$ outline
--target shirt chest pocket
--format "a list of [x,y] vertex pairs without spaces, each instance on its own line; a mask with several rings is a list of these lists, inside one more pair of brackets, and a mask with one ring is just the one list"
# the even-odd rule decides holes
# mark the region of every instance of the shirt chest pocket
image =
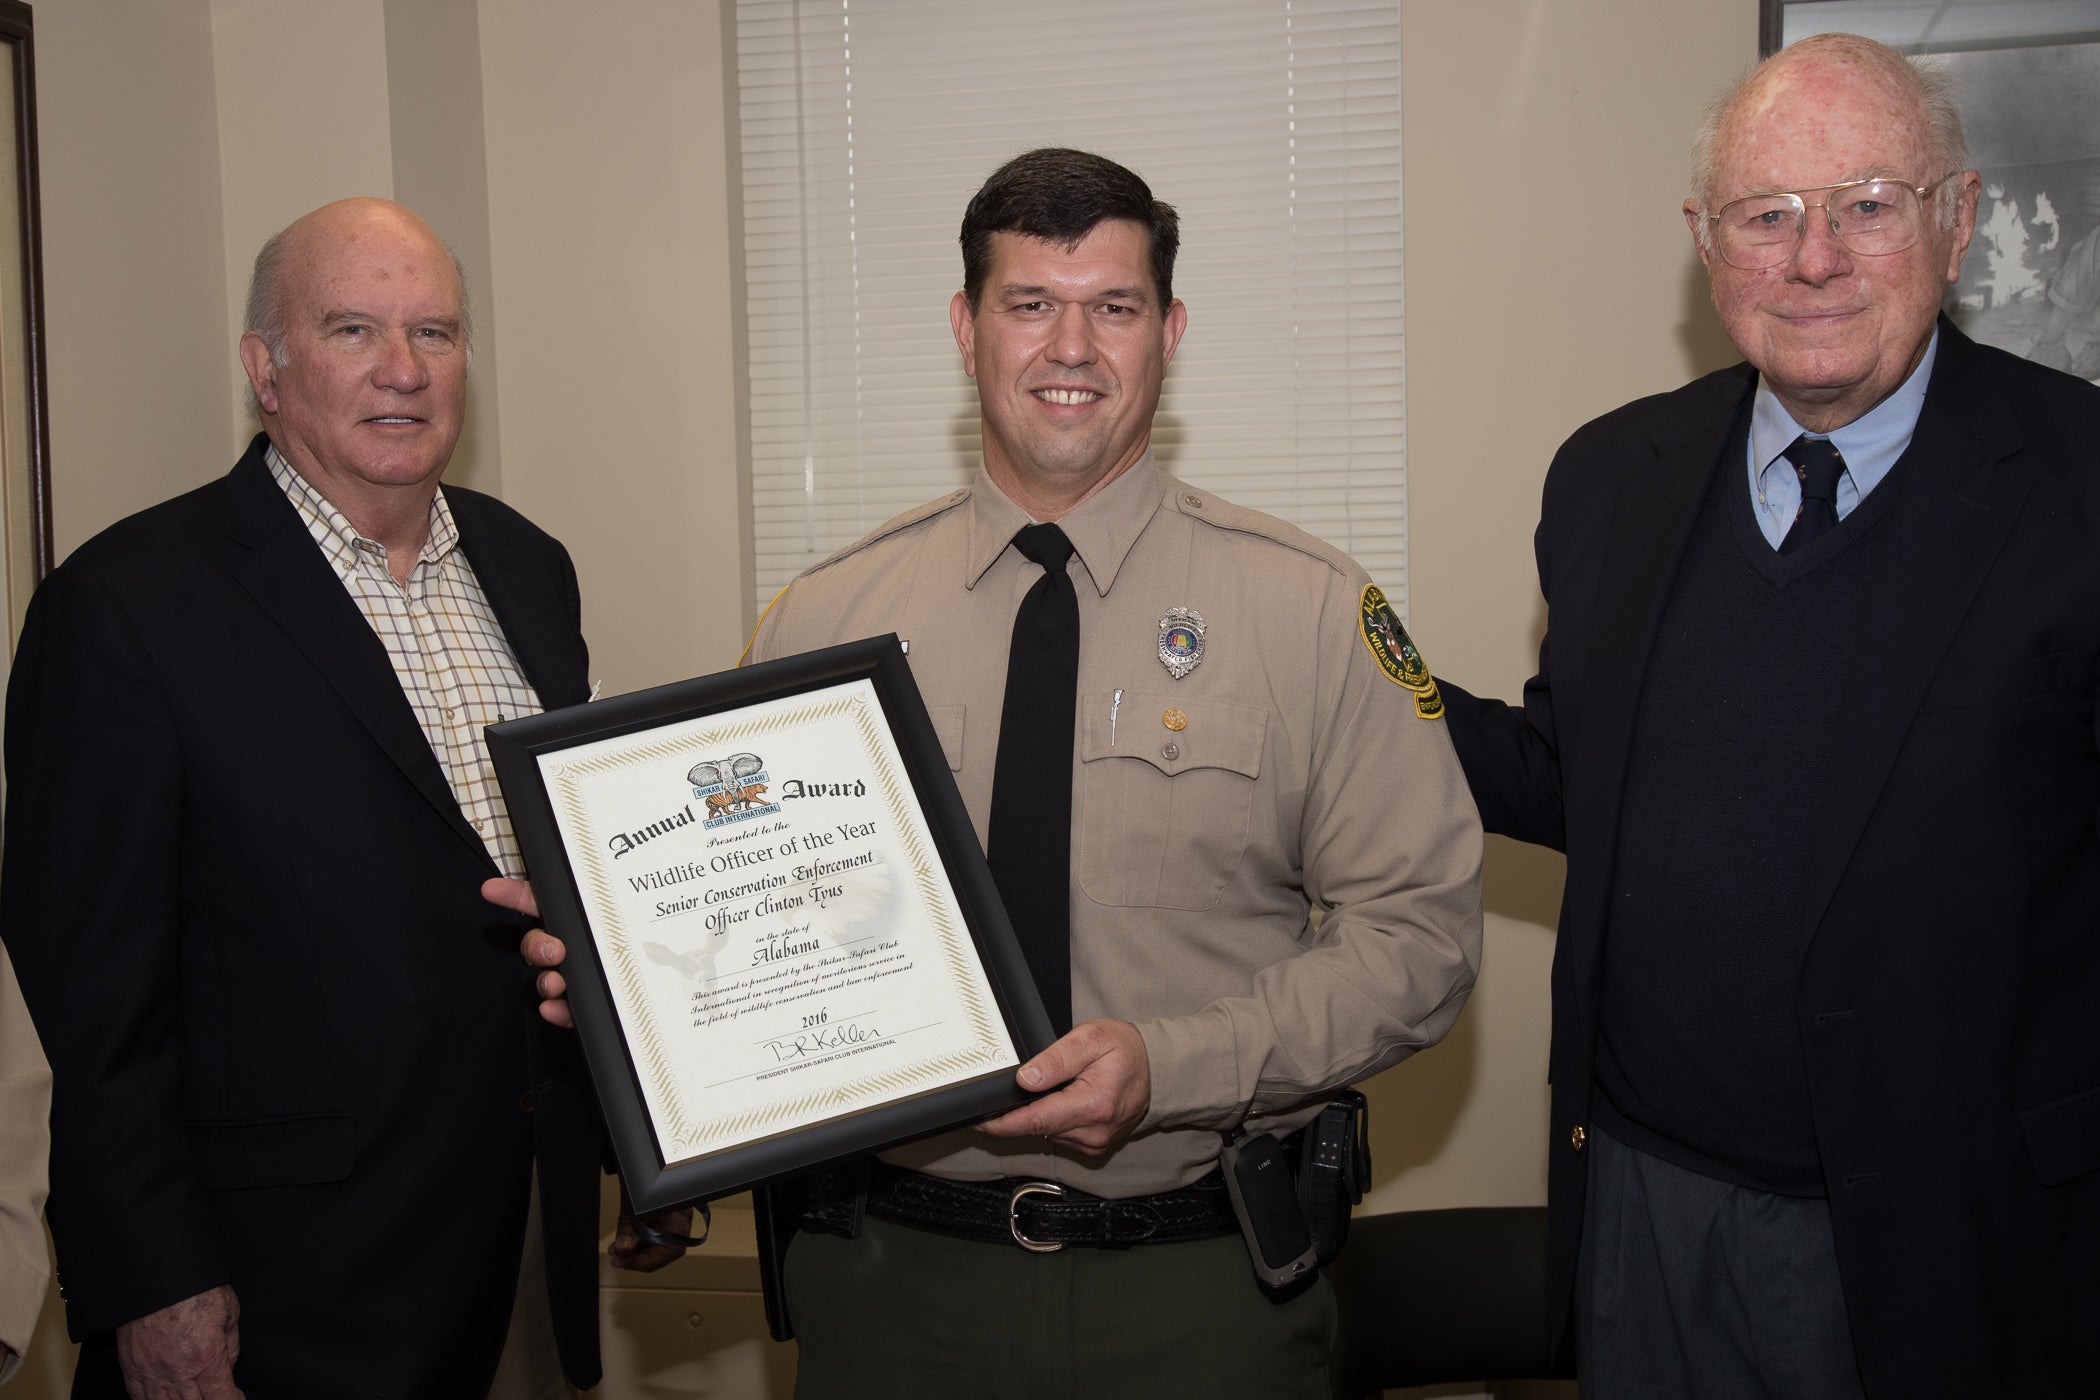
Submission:
[[1107,694],[1081,695],[1078,880],[1084,894],[1100,904],[1202,910],[1213,907],[1245,856],[1269,715],[1261,709],[1211,700],[1180,699],[1170,694],[1124,692],[1119,705]]

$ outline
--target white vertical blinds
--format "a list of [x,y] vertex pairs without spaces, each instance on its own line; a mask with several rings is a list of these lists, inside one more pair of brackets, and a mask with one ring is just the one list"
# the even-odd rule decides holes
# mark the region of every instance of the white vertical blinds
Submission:
[[1181,214],[1182,246],[1173,289],[1189,306],[1189,328],[1170,370],[1152,441],[1168,471],[1294,523],[1352,553],[1404,608],[1406,540],[1398,0],[1208,0],[1203,5],[1094,0],[1022,7],[1007,0],[737,0],[736,13],[749,340],[755,589],[760,606],[799,571],[897,513],[969,482],[979,449],[976,401],[948,328],[948,301],[962,281],[957,233],[964,206],[987,174],[1015,153],[1046,144],[1092,149],[1134,169]]

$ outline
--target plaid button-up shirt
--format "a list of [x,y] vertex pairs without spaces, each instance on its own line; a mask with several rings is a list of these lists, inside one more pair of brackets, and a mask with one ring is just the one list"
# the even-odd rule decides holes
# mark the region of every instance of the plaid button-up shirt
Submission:
[[267,464],[330,565],[385,648],[398,681],[462,811],[504,876],[523,877],[523,861],[481,734],[484,725],[541,711],[540,699],[525,678],[460,542],[457,529],[441,489],[432,503],[429,537],[403,584],[391,576],[385,546],[362,536],[345,516],[295,470],[273,445],[267,452]]

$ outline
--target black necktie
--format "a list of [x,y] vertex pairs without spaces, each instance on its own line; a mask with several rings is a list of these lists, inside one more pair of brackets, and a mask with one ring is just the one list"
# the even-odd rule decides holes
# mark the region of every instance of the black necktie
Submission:
[[996,758],[989,824],[988,862],[1055,1032],[1061,1035],[1071,1027],[1069,922],[1072,762],[1079,652],[1078,598],[1066,566],[1074,548],[1058,525],[1037,523],[1017,531],[1013,546],[1046,571],[1024,597],[1014,621]]
[[1797,517],[1780,545],[1779,554],[1791,554],[1835,528],[1838,522],[1835,499],[1838,482],[1845,469],[1843,458],[1830,440],[1812,438],[1804,434],[1796,438],[1782,453],[1795,466],[1801,482],[1802,499]]

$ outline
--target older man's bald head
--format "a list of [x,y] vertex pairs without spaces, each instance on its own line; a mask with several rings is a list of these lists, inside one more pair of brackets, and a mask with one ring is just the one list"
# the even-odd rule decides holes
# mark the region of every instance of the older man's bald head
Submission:
[[386,227],[418,229],[445,252],[459,280],[459,313],[464,344],[470,356],[473,338],[470,300],[460,259],[413,210],[392,201],[374,197],[353,197],[326,204],[295,221],[265,241],[254,262],[244,316],[243,332],[259,335],[271,351],[272,360],[282,366],[287,323],[286,280],[290,266],[298,257],[309,256],[318,245],[356,239],[361,232]]
[[1851,68],[1857,81],[1882,85],[1912,108],[1932,166],[1941,171],[1965,168],[1969,159],[1953,79],[1941,68],[1913,61],[1886,44],[1854,34],[1828,33],[1805,37],[1759,63],[1708,108],[1694,134],[1689,197],[1705,209],[1726,195],[1713,187],[1724,127],[1752,120],[1807,71]]

